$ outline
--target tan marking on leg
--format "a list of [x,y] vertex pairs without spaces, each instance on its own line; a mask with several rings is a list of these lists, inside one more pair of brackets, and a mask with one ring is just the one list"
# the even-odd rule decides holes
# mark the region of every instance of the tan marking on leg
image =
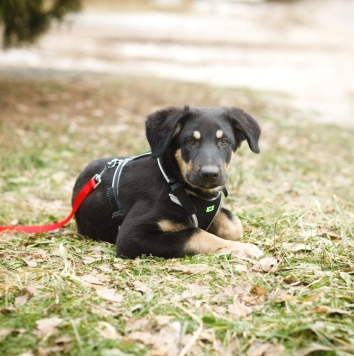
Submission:
[[187,180],[187,174],[192,168],[192,161],[186,162],[182,159],[181,149],[177,150],[175,155],[176,159],[181,171],[183,177],[186,182]]
[[224,134],[222,130],[218,130],[216,133],[216,137],[220,139],[221,138],[222,138]]
[[212,234],[202,230],[197,229],[199,230],[192,235],[190,239],[186,245],[185,244],[184,250],[187,255],[204,254],[219,252],[233,253],[240,256],[248,258],[260,258],[263,254],[258,247],[252,244],[247,243],[243,243],[236,241],[231,241],[222,239]]
[[201,133],[198,131],[194,131],[193,133],[193,137],[198,140],[201,138]]
[[220,237],[224,239],[233,241],[238,240],[243,237],[243,230],[242,225],[240,221],[237,217],[233,216],[231,220],[228,217],[221,209],[217,215],[214,220],[210,228],[210,232],[211,232]]
[[214,235],[203,230],[198,229],[198,230],[191,238],[185,246],[185,250],[188,255],[213,253],[226,248],[231,248],[232,242],[222,239]]
[[163,232],[175,232],[183,230],[187,228],[185,225],[178,223],[176,223],[170,220],[166,219],[163,219],[158,222],[159,229]]

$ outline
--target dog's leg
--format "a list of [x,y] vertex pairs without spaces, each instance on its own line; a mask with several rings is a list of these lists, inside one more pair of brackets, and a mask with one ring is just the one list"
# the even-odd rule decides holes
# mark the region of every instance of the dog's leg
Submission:
[[[200,229],[192,227],[186,227],[183,223],[179,223],[165,218],[155,218],[151,216],[141,215],[129,214],[121,225],[117,240],[117,257],[123,256],[134,258],[144,254],[170,258],[173,257],[182,257],[188,255],[205,254],[219,252],[228,252],[249,258],[260,258],[263,254],[255,245],[222,239],[210,233]],[[134,219],[130,219],[134,215]]]
[[228,209],[222,208],[218,213],[209,229],[210,232],[220,237],[220,238],[233,241],[241,239],[243,235],[243,230],[242,225],[239,219],[232,214]]
[[205,231],[199,229],[195,229],[197,230],[191,235],[189,240],[185,244],[184,248],[187,253],[192,255],[201,253],[228,252],[233,253],[242,257],[259,259],[263,254],[260,249],[256,246],[252,244],[248,243],[243,243],[236,241],[225,240]]

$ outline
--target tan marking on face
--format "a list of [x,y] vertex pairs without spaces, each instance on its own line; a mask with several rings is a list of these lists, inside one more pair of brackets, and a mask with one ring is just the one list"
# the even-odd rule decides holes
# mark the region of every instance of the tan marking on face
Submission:
[[176,159],[181,171],[183,177],[187,182],[187,176],[188,172],[192,170],[192,161],[189,161],[188,163],[183,160],[181,150],[180,148],[179,150],[177,150],[175,155]]
[[194,131],[193,133],[193,137],[197,140],[199,140],[201,137],[201,133],[198,131]]
[[218,139],[222,138],[224,134],[222,130],[218,130],[216,133],[216,136]]
[[233,241],[238,240],[243,237],[243,228],[241,223],[239,219],[234,216],[230,219],[223,211],[219,211],[212,224],[209,231],[218,236],[224,239]]
[[163,219],[158,222],[159,229],[163,232],[175,232],[180,231],[186,229],[186,226],[182,224],[173,222],[173,221],[167,219]]

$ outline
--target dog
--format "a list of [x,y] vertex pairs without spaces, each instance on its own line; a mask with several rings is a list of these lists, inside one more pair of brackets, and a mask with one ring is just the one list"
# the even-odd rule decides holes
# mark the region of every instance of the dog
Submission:
[[75,218],[79,233],[94,239],[116,244],[116,257],[135,258],[142,255],[150,255],[167,258],[176,258],[193,255],[220,252],[230,252],[247,258],[258,259],[262,256],[261,250],[255,245],[238,241],[244,235],[240,220],[228,210],[220,206],[221,195],[225,188],[230,164],[234,154],[245,139],[253,153],[259,153],[259,140],[261,129],[255,119],[241,109],[235,107],[217,108],[195,108],[186,107],[170,107],[157,111],[146,118],[146,135],[152,152],[137,157],[117,160],[110,158],[98,159],[89,164],[79,176],[73,190],[73,201],[86,182],[99,172],[103,172],[99,185],[86,199],[75,214]]

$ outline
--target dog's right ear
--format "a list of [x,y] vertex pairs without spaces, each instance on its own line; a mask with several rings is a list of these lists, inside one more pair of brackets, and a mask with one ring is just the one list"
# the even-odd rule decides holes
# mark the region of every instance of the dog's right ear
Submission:
[[173,137],[179,132],[180,128],[179,124],[184,117],[188,115],[189,107],[187,106],[183,107],[184,108],[171,107],[158,111],[148,116],[146,122],[146,135],[151,148],[152,156],[153,158],[157,158],[161,156],[167,149]]

